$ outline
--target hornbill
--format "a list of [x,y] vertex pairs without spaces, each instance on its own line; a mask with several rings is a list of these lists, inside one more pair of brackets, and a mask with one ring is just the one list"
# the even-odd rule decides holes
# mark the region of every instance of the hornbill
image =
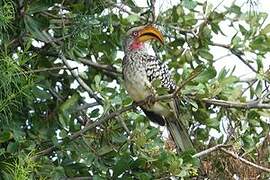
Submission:
[[157,89],[155,81],[160,81],[159,86],[162,86],[168,93],[172,93],[176,88],[176,86],[172,79],[167,66],[161,62],[159,58],[148,54],[148,53],[144,43],[150,40],[156,40],[163,44],[164,40],[162,33],[158,29],[151,25],[146,25],[132,28],[127,33],[123,43],[125,55],[122,62],[124,82],[127,92],[135,102],[147,100],[147,104],[140,106],[148,118],[153,122],[157,123],[162,126],[166,125],[176,145],[177,152],[185,151],[189,149],[193,149],[193,145],[186,129],[180,119],[179,114],[179,99],[175,98],[169,100],[168,102],[154,101],[153,100],[157,95]]

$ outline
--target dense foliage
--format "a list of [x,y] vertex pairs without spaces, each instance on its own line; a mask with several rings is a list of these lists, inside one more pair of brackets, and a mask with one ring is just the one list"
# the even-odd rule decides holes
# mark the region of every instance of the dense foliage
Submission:
[[[155,18],[153,1],[149,1],[149,7],[141,8],[131,0],[116,1],[88,0],[75,1],[41,0],[2,0],[0,4],[0,179],[65,179],[77,177],[99,179],[113,178],[132,179],[165,179],[171,176],[185,178],[198,175],[199,159],[193,156],[196,152],[184,152],[178,155],[174,152],[174,146],[170,139],[164,136],[158,127],[150,123],[143,113],[132,102],[125,90],[121,73],[122,41],[126,31],[132,26],[145,24],[154,22],[162,30],[166,39],[165,47],[154,43],[155,52],[172,70],[172,76],[178,84],[189,78],[196,67],[203,67],[203,71],[181,88],[182,119],[185,123],[193,140],[197,153],[219,144],[224,144],[221,148],[206,154],[201,158],[204,169],[210,179],[239,177],[244,178],[269,178],[270,146],[269,123],[270,110],[269,99],[269,72],[265,66],[266,57],[270,49],[270,25],[264,24],[268,14],[258,11],[254,12],[252,8],[246,12],[236,3],[221,10],[207,2],[200,3],[194,0],[185,0],[161,13]],[[226,50],[240,62],[245,64],[253,73],[252,78],[244,79],[234,73],[235,68],[229,69],[223,68],[218,71],[215,65],[221,55],[209,50],[215,46]],[[223,37],[227,35],[219,25],[225,22],[229,23],[228,28],[235,31],[229,44],[222,44],[213,37]],[[251,162],[267,169],[261,170],[227,153],[232,152]]]

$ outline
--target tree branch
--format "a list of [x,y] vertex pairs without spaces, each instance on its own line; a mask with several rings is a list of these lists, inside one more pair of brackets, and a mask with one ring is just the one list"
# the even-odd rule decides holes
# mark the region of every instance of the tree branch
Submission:
[[97,69],[103,70],[104,71],[108,74],[112,75],[116,77],[123,74],[122,73],[122,72],[117,70],[115,70],[117,69],[111,66],[107,65],[106,65],[95,63],[88,59],[82,58],[78,58],[77,60],[86,65],[88,65]]
[[[122,72],[118,70],[112,66],[107,65],[103,64],[96,63],[90,60],[91,59],[82,58],[78,58],[75,60],[71,58],[66,56],[66,59],[72,61],[78,61],[85,65],[91,66],[92,67],[96,69],[102,70],[104,73],[104,74],[115,77],[116,78],[120,76],[118,75],[122,75]],[[58,54],[54,53],[50,53],[49,56],[51,57],[58,58]],[[66,69],[68,69],[67,67]]]
[[65,180],[91,180],[94,178],[90,176],[88,177],[76,177],[68,178]]
[[152,13],[152,23],[155,23],[157,18],[156,15],[155,10],[155,6],[156,0],[151,0],[150,2],[150,6]]
[[[59,55],[63,62],[67,67],[70,71],[73,77],[75,78],[82,88],[86,90],[91,98],[94,98],[101,106],[103,103],[102,99],[97,96],[92,90],[83,80],[79,75],[72,70],[72,68],[68,62],[65,56],[61,50],[60,49]],[[44,38],[46,38],[51,45],[57,50],[59,49],[57,45],[54,43],[53,38],[47,32],[43,31]]]
[[81,87],[87,91],[90,97],[95,99],[98,103],[102,105],[103,104],[102,99],[97,96],[92,90],[83,80],[79,75],[72,70],[71,71],[72,68],[65,57],[62,51],[61,52],[60,50],[59,55],[61,58],[63,62],[67,67],[70,71],[72,75],[77,81],[81,86]]
[[223,147],[220,147],[220,150],[225,153],[240,161],[245,164],[260,170],[270,173],[270,169],[256,164],[245,159],[239,156],[233,152],[228,150]]
[[75,111],[79,111],[83,110],[96,106],[101,105],[97,102],[92,102],[94,103],[86,103],[77,107]]
[[229,45],[217,43],[212,42],[210,45],[215,46],[216,46],[228,49],[229,51],[230,49],[230,52],[238,58],[242,62],[252,70],[253,72],[258,73],[254,67],[253,67],[242,57],[243,53],[244,52],[241,52],[231,47],[231,45]]
[[[67,143],[76,139],[82,135],[86,132],[95,127],[100,125],[108,120],[113,118],[125,112],[133,109],[137,107],[137,103],[133,103],[132,105],[125,107],[124,107],[117,111],[115,111],[105,116],[103,116],[91,124],[86,125],[84,128],[79,131],[78,131],[68,137],[70,138],[64,143]],[[54,145],[52,146],[43,150],[36,154],[38,155],[33,158],[36,158],[41,157],[41,156],[49,154],[56,149],[62,144],[65,142],[60,142],[56,145],[58,146]],[[141,102],[140,102],[141,104],[143,103]]]
[[222,147],[227,147],[231,145],[220,144],[218,144],[208,149],[202,151],[193,155],[192,157],[197,158],[204,156],[214,151],[216,151],[220,149]]
[[238,102],[226,101],[222,100],[210,99],[205,98],[201,100],[207,104],[209,104],[219,106],[230,108],[234,108],[249,109],[270,109],[270,104],[263,103],[256,101],[251,101],[244,103]]
[[198,158],[206,155],[214,151],[220,150],[221,151],[229,155],[245,164],[257,169],[270,173],[270,169],[266,167],[264,167],[249,161],[241,157],[233,152],[226,149],[224,148],[230,146],[231,145],[217,144],[219,145],[214,146],[210,148],[200,152],[193,155],[192,157]]
[[126,124],[122,118],[120,117],[119,116],[118,120],[121,124],[123,128],[124,128],[128,135],[132,134],[131,133],[131,132],[128,128]]
[[[18,73],[14,74],[17,75],[23,75],[36,73],[45,72],[57,70],[63,70],[61,69],[65,70],[71,70],[69,69],[67,67],[63,67],[59,66],[61,67],[57,67],[45,68],[37,69],[26,71],[25,71]],[[70,69],[72,70],[79,69],[77,68],[79,67],[75,67],[75,68]]]

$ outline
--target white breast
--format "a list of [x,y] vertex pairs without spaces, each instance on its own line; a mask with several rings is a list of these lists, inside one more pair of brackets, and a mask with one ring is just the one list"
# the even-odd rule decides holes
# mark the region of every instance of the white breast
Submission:
[[128,93],[134,101],[139,101],[143,100],[151,94],[150,88],[147,87],[148,82],[149,83],[146,76],[146,73],[141,71],[132,71],[134,72],[127,73],[127,74],[125,78],[125,83],[126,89],[128,92]]

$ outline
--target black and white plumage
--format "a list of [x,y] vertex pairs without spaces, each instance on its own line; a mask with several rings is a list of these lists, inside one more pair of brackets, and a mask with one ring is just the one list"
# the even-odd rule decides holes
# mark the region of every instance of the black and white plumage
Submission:
[[175,83],[171,80],[171,75],[166,64],[162,63],[158,58],[154,56],[149,55],[145,58],[146,60],[146,70],[147,76],[149,80],[151,83],[156,80],[160,80],[161,84],[162,87],[167,88],[170,92],[174,91],[176,87]]
[[[132,29],[127,32],[127,36],[124,42],[124,47],[125,55],[123,61],[123,70],[124,82],[126,89],[128,93],[134,101],[140,101],[144,100],[150,96],[158,96],[156,91],[158,87],[155,87],[153,82],[156,80],[160,80],[160,85],[168,90],[168,93],[174,91],[176,87],[175,83],[172,81],[170,73],[167,66],[160,61],[157,57],[149,55],[143,43],[151,39],[156,39],[163,43],[163,38],[161,33],[155,28],[151,26],[140,26]],[[177,106],[177,99],[172,99],[167,102],[155,102],[150,105],[144,105],[141,107],[147,116],[150,120],[159,124],[160,125],[166,125],[177,147],[178,152],[183,151],[189,149],[193,149],[193,146],[186,129],[182,123],[179,118],[179,114]]]

